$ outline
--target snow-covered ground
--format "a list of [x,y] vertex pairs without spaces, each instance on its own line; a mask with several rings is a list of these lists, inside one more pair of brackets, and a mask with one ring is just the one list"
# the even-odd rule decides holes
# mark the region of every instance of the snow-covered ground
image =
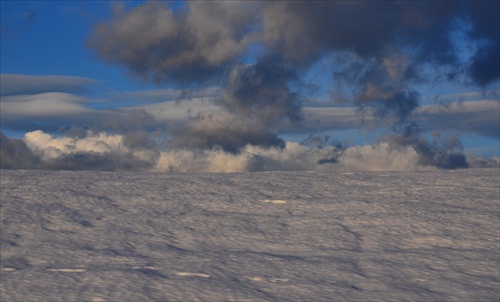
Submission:
[[1,301],[139,301],[158,300],[181,301],[321,301],[325,300],[360,301],[498,301],[500,297],[500,239],[499,168],[444,171],[324,173],[314,172],[210,173],[185,174],[177,173],[87,172],[26,170],[1,170]]

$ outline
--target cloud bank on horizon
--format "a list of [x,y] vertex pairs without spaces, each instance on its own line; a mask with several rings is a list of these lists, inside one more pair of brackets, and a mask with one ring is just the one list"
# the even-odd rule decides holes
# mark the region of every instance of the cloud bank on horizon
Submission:
[[[391,2],[259,1],[186,2],[180,7],[171,7],[168,2],[151,1],[127,10],[115,4],[113,17],[94,28],[87,42],[89,49],[103,61],[123,67],[138,81],[174,88],[131,94],[116,94],[105,101],[118,103],[131,98],[152,99],[151,103],[141,106],[94,108],[90,104],[96,101],[83,95],[94,80],[82,77],[2,75],[2,123],[27,132],[21,140],[1,136],[2,168],[90,169],[109,170],[176,171],[337,170],[412,170],[490,165],[499,165],[496,159],[480,159],[465,155],[459,139],[439,133],[444,129],[451,129],[458,133],[473,133],[493,138],[499,138],[499,90],[491,89],[500,79],[499,48],[499,2]],[[312,136],[301,144],[285,141],[280,135],[285,132],[314,132],[318,129],[377,128],[392,129],[393,133],[380,137],[377,143],[364,146],[346,146],[322,136]],[[485,91],[481,101],[421,106],[419,88],[437,83],[464,85]],[[303,107],[314,98],[320,86],[307,74],[320,64],[332,100],[337,107]],[[65,137],[55,137],[49,133],[59,131],[65,132]],[[51,124],[34,132],[36,124]],[[423,132],[432,132],[432,137],[425,136]]]

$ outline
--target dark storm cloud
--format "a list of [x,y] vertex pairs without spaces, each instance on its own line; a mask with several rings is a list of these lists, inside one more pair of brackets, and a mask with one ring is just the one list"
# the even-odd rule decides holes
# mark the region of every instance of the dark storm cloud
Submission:
[[[286,2],[282,1],[269,4],[263,15],[264,33],[264,39],[268,45],[272,45],[288,59],[297,62],[302,62],[318,58],[328,52],[341,50],[354,53],[363,58],[372,58],[380,60],[386,57],[389,51],[405,46],[419,46],[420,59],[444,62],[452,61],[453,54],[450,50],[450,42],[447,36],[451,26],[449,22],[454,18],[458,8],[458,3],[440,1],[425,2],[377,1],[294,1]],[[430,57],[426,54],[435,54]]]
[[[284,142],[278,136],[279,124],[286,122],[299,124],[302,119],[301,104],[315,85],[303,82],[304,75],[314,64],[326,62],[333,87],[340,87],[344,97],[338,99],[332,87],[334,101],[344,101],[374,114],[385,125],[392,123],[397,133],[386,139],[394,146],[412,147],[420,156],[422,164],[448,168],[465,166],[459,146],[445,144],[441,138],[428,143],[412,126],[411,117],[419,105],[419,93],[415,85],[434,84],[449,81],[460,81],[485,86],[498,79],[498,26],[491,30],[490,25],[498,25],[498,3],[446,1],[291,1],[244,2],[236,1],[212,2],[189,1],[180,9],[171,9],[164,2],[152,1],[138,6],[129,11],[117,9],[112,19],[97,26],[88,40],[89,47],[104,61],[124,66],[138,79],[159,84],[179,85],[182,89],[218,84],[223,91],[212,100],[221,110],[200,114],[184,127],[171,129],[173,147],[183,149],[219,149],[236,154],[248,145],[284,148]],[[464,62],[462,45],[452,38],[460,31],[467,43],[475,47],[475,51]]]
[[419,164],[425,166],[434,166],[439,168],[448,169],[467,168],[468,164],[465,156],[463,153],[463,146],[460,140],[454,137],[444,137],[438,132],[432,132],[434,140],[429,140],[421,134],[418,125],[412,122],[408,122],[397,126],[396,131],[398,134],[388,136],[380,139],[382,142],[386,142],[390,144],[392,148],[411,147],[415,150],[419,157]]
[[174,136],[172,147],[176,148],[191,149],[215,149],[220,148],[227,152],[236,154],[240,152],[245,146],[250,145],[266,147],[277,147],[281,149],[285,147],[285,141],[278,137],[277,131],[262,123],[262,120],[251,118],[239,118],[235,116],[230,116],[218,114],[200,117],[193,121],[184,128],[176,132],[171,132]]
[[282,118],[287,118],[292,121],[298,121],[301,119],[300,110],[302,96],[300,91],[292,91],[290,82],[298,79],[295,71],[287,66],[277,58],[269,57],[265,57],[260,59],[257,63],[250,65],[239,64],[234,67],[229,76],[229,80],[225,87],[225,94],[221,100],[221,104],[229,113],[244,117],[244,116],[257,118],[266,124],[271,125]]
[[493,43],[490,45],[481,47],[481,50],[476,52],[476,53],[472,59],[472,63],[469,70],[470,75],[476,84],[484,86],[496,80],[500,77],[500,47],[499,43]]
[[225,152],[237,153],[247,145],[284,148],[285,142],[278,137],[277,127],[280,122],[285,120],[295,124],[302,120],[301,110],[301,103],[308,93],[308,87],[299,81],[296,71],[277,58],[271,57],[262,57],[256,64],[238,64],[233,67],[223,88],[224,94],[220,97],[215,99],[215,103],[223,109],[224,113],[214,113],[210,116],[200,117],[185,129],[174,134],[174,147],[190,147],[206,148],[221,147]]
[[251,2],[228,1],[224,2],[190,2],[188,6],[189,12],[182,11],[175,13],[159,1],[152,1],[138,7],[129,12],[117,11],[113,20],[95,27],[93,34],[87,43],[104,61],[125,65],[135,75],[146,81],[152,81],[158,83],[169,81],[175,81],[179,83],[190,84],[210,79],[215,75],[220,76],[223,69],[241,55],[252,39],[248,28],[253,22],[255,5]]
[[[432,82],[438,79],[449,79],[462,72],[464,65],[471,64],[468,73],[476,84],[485,85],[499,78],[498,56],[499,25],[498,2],[420,1],[409,2],[373,1],[330,2],[324,1],[316,2],[284,1],[270,3],[263,13],[263,40],[270,49],[283,55],[285,59],[295,63],[307,65],[331,54],[335,55],[332,65],[333,71],[333,84],[340,82],[349,90],[349,101],[363,108],[373,106],[382,118],[390,114],[403,121],[418,105],[418,93],[411,85]],[[472,29],[467,36],[470,42],[479,45],[470,62],[461,62],[458,56],[460,50],[452,38],[454,32],[459,31],[465,22]]]
[[48,92],[61,92],[79,94],[90,92],[89,87],[97,82],[93,79],[73,76],[37,76],[13,74],[0,74],[0,90],[2,96],[17,95],[38,94]]
[[468,15],[473,25],[470,35],[471,38],[481,41],[474,54],[469,69],[469,74],[474,82],[479,85],[484,86],[500,78],[500,44],[499,40],[500,34],[500,19],[499,15],[500,7],[500,2],[496,1],[486,1],[476,2],[470,1],[466,3],[469,13]]
[[31,169],[35,168],[40,167],[40,160],[26,145],[23,141],[19,139],[9,138],[0,131],[0,169]]
[[[262,44],[266,53],[299,69],[307,69],[313,63],[327,55],[343,53],[358,60],[358,64],[345,65],[345,69],[335,72],[338,76],[360,71],[363,75],[357,76],[351,84],[359,88],[351,98],[362,106],[374,106],[383,115],[384,109],[403,120],[418,104],[418,96],[410,86],[411,82],[426,80],[420,71],[431,66],[435,73],[451,74],[459,72],[456,46],[451,38],[451,33],[458,28],[458,23],[469,21],[472,29],[469,36],[472,40],[484,39],[477,51],[469,71],[476,83],[487,83],[498,76],[491,72],[483,72],[484,62],[492,60],[493,47],[499,43],[495,30],[488,29],[483,18],[498,17],[489,3],[478,2],[473,4],[449,1],[412,2],[370,1],[333,2],[321,1],[233,2],[188,2],[184,10],[174,12],[160,2],[148,2],[128,12],[121,11],[115,14],[114,19],[98,26],[89,40],[89,45],[100,57],[109,62],[127,66],[132,73],[146,80],[157,82],[171,81],[187,84],[218,79],[232,69],[237,60],[243,59],[247,49],[253,42]],[[358,69],[359,65],[372,67],[365,71]]]

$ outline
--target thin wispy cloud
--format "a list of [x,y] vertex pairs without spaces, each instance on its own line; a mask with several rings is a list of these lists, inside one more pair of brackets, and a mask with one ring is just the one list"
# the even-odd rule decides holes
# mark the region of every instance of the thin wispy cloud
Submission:
[[56,75],[44,76],[22,75],[16,74],[0,74],[0,90],[2,96],[17,95],[38,94],[48,92],[63,92],[77,94],[89,93],[91,86],[97,82],[93,79],[74,76],[58,76]]

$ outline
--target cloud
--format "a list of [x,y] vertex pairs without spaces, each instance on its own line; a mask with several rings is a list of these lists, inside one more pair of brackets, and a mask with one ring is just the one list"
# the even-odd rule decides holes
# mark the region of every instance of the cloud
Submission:
[[93,103],[108,101],[101,99],[96,99],[68,93],[56,92],[48,92],[37,94],[3,96],[0,100],[1,112],[2,128],[7,130],[22,131],[31,131],[39,129],[52,132],[57,131],[63,131],[72,128],[79,127],[84,129],[105,130],[112,130],[121,133],[154,128],[154,118],[142,109],[135,108],[127,109],[114,108],[98,109],[90,107]]
[[414,117],[422,126],[422,130],[427,131],[431,131],[440,129],[444,129],[461,133],[474,134],[492,138],[500,138],[500,132],[499,124],[500,118],[500,102],[497,100],[476,100],[478,101],[455,102],[442,105],[430,105],[422,106],[415,111]]
[[95,28],[87,44],[106,62],[122,64],[129,68],[133,73],[145,81],[162,82],[169,80],[191,84],[201,80],[205,80],[215,75],[220,75],[224,65],[234,61],[236,57],[242,53],[251,41],[247,26],[253,21],[253,4],[246,2],[216,2],[208,3],[196,1],[187,3],[189,13],[183,11],[176,14],[161,2],[151,1],[139,6],[128,12],[118,10],[112,20],[103,23]]
[[246,145],[237,153],[227,152],[222,149],[178,149],[164,148],[154,143],[146,143],[141,135],[131,136],[88,131],[82,136],[64,136],[56,137],[42,131],[33,131],[26,134],[21,140],[8,138],[1,134],[1,155],[0,162],[3,168],[28,168],[74,170],[135,171],[166,172],[239,172],[262,171],[411,171],[458,168],[463,168],[468,165],[476,167],[498,166],[498,158],[486,159],[462,154],[460,143],[452,138],[446,138],[435,132],[434,140],[429,140],[413,132],[403,137],[392,135],[376,144],[361,146],[343,146],[337,143],[327,145],[323,139],[319,144],[285,142],[282,148],[274,148]]
[[255,65],[237,64],[230,73],[228,81],[224,87],[223,97],[215,99],[215,104],[219,105],[224,112],[221,117],[215,116],[203,117],[196,120],[183,131],[175,133],[174,144],[188,140],[190,148],[194,139],[198,141],[197,147],[211,148],[220,147],[226,151],[236,153],[247,144],[264,147],[284,147],[284,141],[278,137],[277,128],[278,123],[285,120],[295,123],[300,121],[302,117],[300,111],[302,96],[299,92],[293,90],[288,82],[296,78],[295,71],[287,69],[278,61],[274,58],[261,58]]
[[281,133],[306,133],[319,132],[331,130],[358,129],[372,129],[376,126],[380,126],[380,122],[373,113],[368,110],[361,112],[356,107],[303,107],[301,111],[302,117],[300,124],[294,124],[287,121],[280,123],[279,129]]
[[191,89],[158,89],[134,91],[128,91],[122,92],[120,91],[114,92],[108,95],[110,100],[122,102],[123,101],[136,101],[143,104],[162,103],[172,101],[179,102],[183,100],[193,100],[197,99],[204,100],[210,100],[221,94],[220,88],[214,87],[207,87],[209,88]]
[[203,171],[208,172],[237,172],[260,171],[407,171],[430,170],[436,169],[436,166],[419,164],[420,157],[412,147],[394,148],[387,143],[382,143],[374,145],[358,146],[349,147],[341,152],[332,147],[321,149],[314,149],[291,142],[287,142],[285,149],[263,149],[258,147],[248,146],[239,154],[226,153],[221,150],[200,151],[196,152],[187,150],[162,153],[155,169],[159,171],[195,172]]
[[[127,92],[106,95],[107,98],[93,98],[69,93],[53,92],[28,95],[19,95],[3,96],[0,101],[2,125],[4,129],[19,131],[32,131],[38,129],[49,131],[58,131],[79,128],[86,130],[128,132],[169,128],[174,132],[184,128],[192,122],[191,129],[183,129],[187,132],[192,131],[199,125],[207,124],[209,119],[216,124],[224,124],[227,129],[231,127],[230,120],[236,120],[235,125],[242,124],[253,115],[258,117],[258,122],[269,126],[268,130],[274,135],[281,133],[306,133],[326,131],[334,129],[375,129],[379,127],[391,128],[393,120],[387,118],[379,119],[373,108],[360,111],[355,107],[336,107],[330,102],[320,101],[322,107],[300,107],[300,97],[283,85],[284,92],[290,93],[290,101],[283,106],[276,106],[281,100],[274,95],[269,95],[268,99],[252,95],[233,100],[231,94],[242,94],[235,89],[230,93],[218,87],[196,90],[163,89]],[[439,104],[423,105],[413,111],[409,118],[419,123],[422,131],[444,130],[474,134],[495,138],[499,136],[498,128],[499,112],[498,91],[493,90],[428,97]],[[112,103],[118,101],[143,100],[141,104],[118,108],[92,108],[94,103]],[[268,110],[267,114],[256,112],[250,114],[249,110]],[[226,129],[214,126],[214,131]],[[232,117],[237,111],[239,118]],[[254,93],[261,93],[256,90],[250,89]],[[253,99],[259,99],[260,104]],[[252,125],[250,119],[247,124]],[[189,141],[189,136],[184,137]]]
[[43,131],[37,130],[26,134],[23,139],[27,146],[36,153],[44,160],[48,160],[59,157],[64,154],[82,152],[105,153],[110,152],[123,153],[125,149],[122,138],[121,136],[113,135],[106,135],[105,133],[101,133],[95,136],[90,132],[84,139],[76,139],[68,137],[56,138],[49,134],[44,133]]
[[[211,2],[190,1],[175,9],[165,2],[150,1],[126,11],[117,5],[113,16],[94,28],[87,42],[90,49],[103,61],[125,67],[131,76],[146,82],[170,88],[136,92],[124,92],[106,96],[109,100],[129,106],[112,109],[97,109],[87,104],[93,99],[76,96],[91,82],[82,78],[19,78],[24,87],[16,88],[11,74],[6,96],[2,97],[2,118],[7,115],[7,125],[17,127],[27,120],[30,127],[40,124],[62,124],[72,138],[68,141],[32,132],[24,138],[29,147],[45,163],[60,167],[82,168],[78,161],[95,169],[99,164],[109,169],[123,169],[128,159],[134,168],[185,171],[303,169],[414,169],[467,167],[468,161],[457,138],[444,138],[442,130],[455,130],[497,137],[498,100],[484,99],[480,102],[468,102],[420,106],[421,95],[417,88],[427,85],[454,84],[485,88],[499,80],[498,63],[492,56],[498,53],[498,28],[491,29],[491,24],[498,24],[498,3],[440,2],[317,1]],[[378,144],[360,147],[323,146],[319,149],[287,142],[279,136],[284,131],[302,132],[332,129],[360,128],[393,130],[392,134],[381,137]],[[343,108],[303,107],[319,87],[307,73],[321,64],[334,104]],[[85,140],[89,145],[93,138],[109,148],[101,152],[79,149],[76,141]],[[113,149],[110,145],[111,135],[118,135],[124,149]],[[139,157],[138,150],[153,152],[150,160]],[[421,133],[435,131],[432,139]],[[141,105],[128,105],[138,100],[145,100]],[[153,136],[166,129],[167,135]],[[103,164],[103,159],[109,159],[111,166]],[[46,125],[35,129],[51,129]],[[42,79],[49,84],[40,86]],[[458,44],[456,36],[464,40]]]
[[[482,95],[479,91],[465,94],[444,96],[442,104],[421,105],[407,118],[418,123],[422,132],[443,131],[478,135],[493,138],[499,138],[500,103],[498,100],[486,99],[476,99]],[[372,130],[382,127],[389,129],[395,124],[389,119],[380,120],[373,109],[360,111],[355,107],[303,107],[302,112],[303,120],[298,127],[288,123],[282,123],[279,128],[280,132],[290,133],[295,132],[306,133],[348,129],[359,129]],[[450,101],[454,99],[468,99],[476,100],[464,101]]]
[[473,39],[481,41],[472,58],[472,62],[469,66],[468,71],[469,75],[476,84],[481,86],[485,86],[492,83],[500,78],[500,59],[498,54],[500,53],[500,19],[498,13],[500,10],[500,3],[497,1],[481,1],[478,5],[471,2],[466,2],[473,27],[469,34]]
[[39,168],[40,159],[30,150],[22,140],[17,139],[9,138],[0,132],[0,169],[30,169]]
[[482,100],[495,100],[500,101],[500,90],[482,90],[480,91],[472,91],[455,93],[439,95],[435,95],[427,96],[422,99],[429,101],[440,104],[445,104],[453,102],[460,102]]
[[252,118],[246,118],[240,119],[231,115],[220,113],[216,113],[205,116],[200,116],[179,131],[171,131],[174,137],[172,147],[179,149],[215,149],[220,148],[226,152],[235,153],[239,153],[246,145],[250,145],[266,147],[274,147],[283,148],[285,143],[278,135],[277,130],[263,124],[261,120]]
[[102,170],[109,171],[132,170],[137,171],[148,170],[157,156],[154,151],[138,148],[129,147],[125,142],[125,137],[121,135],[109,135],[103,132],[99,133],[87,132],[85,136],[81,138],[75,137],[55,137],[42,131],[38,130],[26,134],[22,140],[27,147],[35,157],[40,159],[39,167],[46,169],[79,170]]
[[162,152],[159,157],[158,161],[154,167],[154,171],[161,172],[242,172],[247,171],[247,167],[252,158],[249,154],[228,154],[221,150],[173,150],[168,152]]
[[93,79],[73,76],[50,75],[44,76],[23,75],[15,74],[0,74],[0,90],[2,96],[16,95],[39,94],[47,92],[57,92],[77,94],[81,94],[89,92],[88,87],[93,85],[97,82]]
[[2,124],[2,128],[12,130],[32,131],[41,127],[47,130],[53,131],[65,125],[81,124],[87,121],[95,119],[96,115],[100,115],[93,110],[84,106],[86,99],[80,96],[66,93],[54,92],[29,95],[21,95],[3,96],[0,100]]
[[55,116],[85,113],[86,108],[80,104],[86,100],[83,98],[72,94],[57,92],[48,92],[39,94],[6,96],[1,98],[2,109],[7,116],[13,116],[20,117],[27,116],[31,117],[42,116]]
[[495,161],[482,160],[472,156],[465,157],[453,142],[453,138],[448,141],[442,137],[440,141],[429,141],[420,136],[416,136],[412,142],[396,142],[388,138],[384,141],[372,145],[343,147],[339,145],[319,147],[315,146],[308,146],[292,142],[286,142],[284,148],[264,148],[247,144],[238,154],[226,152],[222,149],[200,150],[173,150],[161,152],[159,159],[154,168],[155,171],[186,172],[237,172],[260,171],[413,171],[443,169],[463,168],[468,167],[470,161],[477,167],[481,162],[483,167],[490,166],[495,166]]
[[[113,18],[96,26],[88,42],[89,47],[105,61],[127,67],[130,72],[143,80],[159,84],[168,82],[187,87],[219,83],[223,94],[216,103],[235,120],[247,118],[258,121],[269,128],[266,134],[257,126],[255,134],[247,135],[251,129],[244,130],[252,145],[275,146],[268,137],[274,133],[275,125],[287,120],[300,121],[303,96],[291,87],[309,87],[301,78],[315,64],[326,58],[334,86],[346,93],[342,100],[369,112],[382,120],[390,119],[396,124],[405,122],[419,106],[420,96],[414,84],[430,83],[438,79],[451,79],[457,74],[471,77],[472,82],[483,85],[499,78],[493,74],[483,81],[473,73],[482,64],[479,58],[490,57],[491,48],[484,45],[496,45],[498,38],[495,30],[486,29],[482,17],[492,15],[484,8],[478,9],[468,3],[450,2],[326,2],[322,1],[262,2],[218,2],[209,4],[190,0],[182,10],[174,10],[160,2],[148,2],[129,11],[117,10]],[[228,141],[221,142],[222,135],[193,131],[194,125],[174,134],[182,136],[176,141],[184,143],[186,135],[195,135],[196,146],[202,147],[200,141],[206,141],[205,148],[218,146],[235,152],[245,144],[238,142],[231,146]],[[462,62],[452,34],[461,31],[471,44],[478,46],[470,62]],[[260,49],[255,61],[248,63],[250,49]],[[206,128],[223,132],[235,130],[220,126]],[[469,64],[472,72],[464,72],[462,66]],[[262,141],[254,138],[260,133],[264,134]],[[247,120],[246,125],[253,127],[255,123]],[[205,126],[210,119],[204,119]]]
[[425,136],[421,135],[418,125],[414,123],[407,123],[397,129],[399,133],[380,138],[381,143],[387,143],[393,149],[410,148],[414,150],[418,156],[418,164],[425,166],[431,166],[448,169],[465,168],[469,166],[467,162],[465,154],[463,152],[463,146],[460,140],[455,137],[444,137],[438,132],[432,132],[434,139],[430,141]]

